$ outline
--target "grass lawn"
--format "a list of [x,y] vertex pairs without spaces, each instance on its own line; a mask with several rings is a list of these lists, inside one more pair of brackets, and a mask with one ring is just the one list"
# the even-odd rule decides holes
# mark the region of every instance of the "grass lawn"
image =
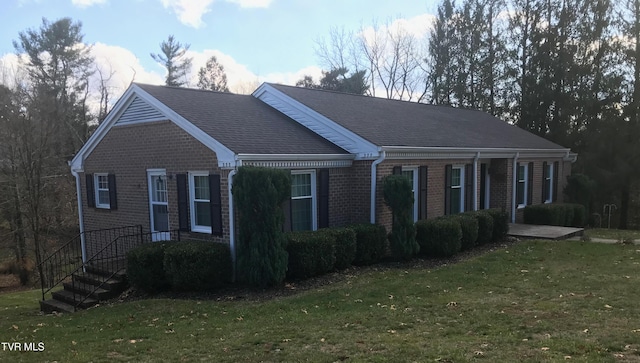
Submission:
[[621,241],[628,239],[640,239],[640,231],[636,230],[604,229],[606,228],[596,228],[594,229],[585,229],[585,234],[592,238],[603,238],[616,240]]
[[45,342],[45,352],[0,352],[0,361],[116,362],[120,361],[213,362],[364,362],[540,362],[544,361],[599,362],[640,362],[640,273],[640,251],[637,246],[574,242],[550,242],[532,241],[519,243],[472,259],[431,270],[411,269],[382,269],[355,274],[342,281],[322,288],[264,302],[246,301],[231,302],[155,299],[104,306],[73,314],[41,316],[38,312],[38,291],[0,295],[0,342]]

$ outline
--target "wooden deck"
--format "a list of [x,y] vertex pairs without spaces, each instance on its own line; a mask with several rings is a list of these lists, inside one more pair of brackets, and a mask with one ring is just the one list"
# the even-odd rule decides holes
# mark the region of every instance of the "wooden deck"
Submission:
[[526,239],[543,239],[558,240],[567,239],[576,236],[581,236],[584,232],[583,228],[564,227],[544,225],[513,224],[512,224],[509,224],[509,230],[508,235],[519,238]]

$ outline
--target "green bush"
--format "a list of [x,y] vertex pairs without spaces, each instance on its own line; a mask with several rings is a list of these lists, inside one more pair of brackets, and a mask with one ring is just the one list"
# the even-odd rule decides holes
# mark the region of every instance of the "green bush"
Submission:
[[335,254],[335,235],[322,231],[305,231],[303,232],[291,232],[286,234],[287,241],[286,248],[289,255],[288,264],[287,277],[291,279],[301,279],[321,275],[331,271],[334,267],[336,259]]
[[353,262],[354,265],[369,265],[377,262],[383,258],[385,254],[387,246],[387,234],[386,229],[384,226],[376,224],[357,224],[349,227],[351,229],[355,232],[357,245],[356,252],[356,256]]
[[483,245],[491,242],[493,235],[493,218],[489,212],[483,211],[475,211],[466,213],[476,218],[478,223],[478,237],[476,243],[478,245]]
[[391,252],[394,259],[401,260],[411,259],[419,250],[419,246],[415,239],[415,226],[413,222],[412,210],[414,201],[411,181],[406,176],[398,175],[389,175],[383,179],[383,192],[385,203],[389,206],[392,211],[392,230],[388,236]]
[[586,209],[582,204],[556,203],[551,204],[543,204],[528,206],[524,209],[523,220],[525,224],[563,226],[582,227],[586,222]]
[[156,242],[154,243],[146,243],[141,246],[131,250],[127,254],[127,276],[131,285],[135,287],[143,290],[149,293],[154,293],[167,290],[170,286],[165,274],[163,262],[167,243]]
[[289,199],[291,194],[291,181],[289,172],[283,170],[254,167],[240,167],[233,184],[233,196],[238,213],[237,266],[240,280],[246,281],[250,284],[262,287],[281,283],[285,278],[287,266],[287,253],[284,246],[286,239],[282,230],[284,215],[282,208],[283,203]]
[[[597,185],[595,181],[589,177],[583,174],[572,174],[567,177],[567,183],[564,189],[565,201],[572,203],[582,204],[585,208],[585,217],[591,205],[596,193]],[[585,225],[583,224],[578,224],[578,226]]]
[[349,267],[353,262],[355,260],[357,247],[356,234],[351,228],[327,228],[317,231],[319,232],[331,234],[335,240],[335,269],[343,269]]
[[509,228],[509,215],[506,211],[498,209],[489,209],[485,211],[491,215],[493,219],[493,227],[492,242],[499,242],[505,239],[507,236]]
[[473,248],[476,244],[478,237],[478,220],[473,216],[468,213],[458,214],[445,216],[439,218],[446,219],[450,219],[455,221],[459,223],[461,228],[462,235],[461,244],[461,250],[467,250]]
[[200,291],[213,289],[221,286],[231,281],[232,273],[232,266],[229,247],[227,244],[199,241],[188,241],[171,243],[167,246],[164,256],[164,270],[173,290],[178,291]]
[[454,255],[460,251],[462,246],[462,230],[459,221],[451,218],[436,218],[438,219],[423,220],[416,222],[417,235],[416,239],[420,245],[420,251],[421,255],[434,256],[449,257]]

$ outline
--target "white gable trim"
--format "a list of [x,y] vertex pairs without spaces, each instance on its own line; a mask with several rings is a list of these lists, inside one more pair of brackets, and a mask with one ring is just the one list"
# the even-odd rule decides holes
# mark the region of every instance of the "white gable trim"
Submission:
[[252,95],[324,138],[347,151],[355,155],[355,160],[366,159],[373,159],[378,157],[378,147],[364,138],[340,125],[312,109],[288,96],[267,83],[263,83]]
[[[108,132],[118,121],[135,99],[139,99],[145,102],[152,108],[162,115],[161,119],[171,121],[211,150],[216,153],[218,161],[218,166],[222,168],[231,168],[235,166],[235,153],[206,133],[168,107],[146,92],[137,85],[133,84],[127,90],[116,104],[113,109],[89,139],[79,151],[70,163],[71,171],[80,172],[84,171],[84,161],[91,153]],[[155,114],[154,119],[159,117]]]

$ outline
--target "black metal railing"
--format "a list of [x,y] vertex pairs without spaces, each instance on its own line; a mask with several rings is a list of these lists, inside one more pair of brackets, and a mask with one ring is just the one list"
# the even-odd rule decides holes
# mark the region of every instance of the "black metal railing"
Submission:
[[142,234],[142,225],[129,226],[88,231],[83,232],[69,241],[49,255],[42,261],[38,267],[41,279],[42,299],[44,302],[46,294],[69,278],[71,274],[83,266],[82,255],[82,247],[81,242],[84,235],[85,242],[85,248],[89,249],[96,246],[107,245],[120,236],[136,234]]
[[[172,231],[139,233],[119,236],[88,259],[83,265],[72,272],[72,284],[73,298],[75,302],[74,311],[88,299],[117,275],[126,269],[126,256],[129,251],[143,244],[162,240],[181,241],[181,232],[178,230],[170,230]],[[100,284],[85,284],[90,274],[93,280],[99,275]],[[86,288],[82,289],[83,285],[85,287],[92,286],[88,289]],[[77,291],[84,291],[81,295]]]

